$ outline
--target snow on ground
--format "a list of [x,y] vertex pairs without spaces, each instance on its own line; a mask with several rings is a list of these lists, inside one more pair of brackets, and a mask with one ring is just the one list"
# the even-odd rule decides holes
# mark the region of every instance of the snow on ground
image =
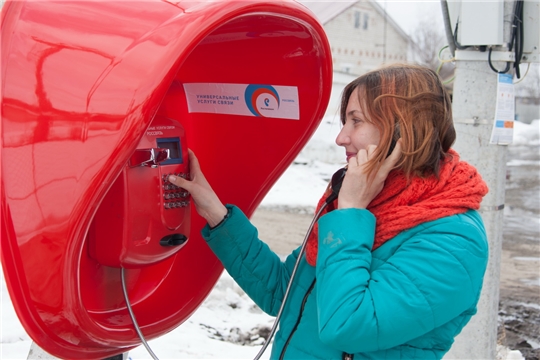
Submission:
[[[250,359],[255,357],[261,347],[262,341],[255,330],[261,327],[271,327],[274,319],[262,313],[234,282],[228,274],[224,273],[209,296],[195,313],[182,326],[159,338],[148,342],[155,354],[161,359]],[[278,181],[260,205],[269,207],[282,206],[312,208],[321,196],[332,173],[345,164],[344,150],[333,143],[340,126],[337,118],[326,117],[306,147]],[[31,345],[31,340],[21,325],[16,316],[8,294],[2,271],[1,294],[1,328],[0,359],[26,359]],[[529,124],[515,123],[515,144],[520,145],[538,142],[539,119]],[[151,358],[143,345],[129,352],[130,358],[134,360]],[[499,353],[500,359],[522,359],[520,352],[501,349]],[[268,359],[271,351],[270,346],[262,358]],[[251,345],[242,345],[247,339],[251,339]]]

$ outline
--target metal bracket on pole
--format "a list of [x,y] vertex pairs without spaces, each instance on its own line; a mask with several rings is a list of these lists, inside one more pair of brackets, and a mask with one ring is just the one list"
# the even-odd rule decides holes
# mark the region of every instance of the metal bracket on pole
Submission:
[[[470,51],[456,50],[455,55],[455,60],[460,61],[488,61],[488,52],[486,51],[482,52],[478,51]],[[505,51],[492,51],[491,56],[491,62],[497,62],[501,61],[504,62],[515,62],[515,55],[513,52]]]
[[[459,50],[455,50],[455,57],[452,57],[449,53],[445,53],[441,54],[441,60],[448,61],[488,61],[488,52]],[[491,57],[491,61],[494,62],[498,61],[503,62],[515,62],[515,53],[507,51],[492,51]],[[540,62],[540,54],[532,52],[534,53],[524,53],[521,58],[520,63],[536,63]]]

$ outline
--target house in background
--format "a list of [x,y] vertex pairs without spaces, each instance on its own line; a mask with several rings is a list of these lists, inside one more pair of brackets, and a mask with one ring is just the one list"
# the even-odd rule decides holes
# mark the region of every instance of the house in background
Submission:
[[323,25],[330,43],[333,60],[334,71],[354,75],[361,75],[386,63],[404,62],[408,60],[408,56],[412,41],[409,37],[400,27],[385,11],[377,2],[370,0],[349,1],[313,0],[298,0],[312,11]]
[[313,12],[325,29],[331,47],[334,75],[330,101],[325,114],[334,120],[338,115],[341,93],[345,85],[357,77],[386,63],[406,62],[411,59],[412,40],[384,10],[377,2],[370,0],[297,0]]

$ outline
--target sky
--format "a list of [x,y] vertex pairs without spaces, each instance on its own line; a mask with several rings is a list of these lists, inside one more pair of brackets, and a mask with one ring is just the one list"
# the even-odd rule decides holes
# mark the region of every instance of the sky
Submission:
[[426,20],[441,21],[441,28],[444,28],[442,22],[442,14],[440,0],[419,0],[415,1],[405,0],[376,0],[386,11],[400,26],[407,34],[411,35],[414,31],[420,21]]

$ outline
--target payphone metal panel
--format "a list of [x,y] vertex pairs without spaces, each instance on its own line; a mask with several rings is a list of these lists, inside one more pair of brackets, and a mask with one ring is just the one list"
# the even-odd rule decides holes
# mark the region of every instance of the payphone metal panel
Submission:
[[144,266],[160,261],[172,255],[188,243],[190,227],[190,197],[188,192],[171,184],[167,179],[172,174],[189,179],[188,152],[184,128],[178,121],[159,115],[154,119],[142,137],[133,155],[127,163],[100,205],[90,226],[88,244],[91,257],[95,259],[101,264],[114,267],[133,268]]

